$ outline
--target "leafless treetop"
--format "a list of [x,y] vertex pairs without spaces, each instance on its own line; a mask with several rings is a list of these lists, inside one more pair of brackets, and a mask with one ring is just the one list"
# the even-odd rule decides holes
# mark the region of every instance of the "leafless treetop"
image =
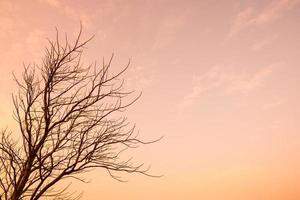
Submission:
[[45,197],[55,199],[67,199],[72,196],[64,189],[56,188],[57,183],[66,178],[73,178],[84,181],[80,174],[94,168],[105,168],[114,179],[123,180],[113,173],[119,171],[131,173],[141,173],[147,175],[148,168],[144,168],[143,164],[133,165],[131,159],[121,160],[120,153],[127,148],[133,148],[146,143],[138,139],[134,127],[129,125],[122,112],[139,98],[139,95],[132,100],[125,98],[134,92],[124,92],[123,80],[119,77],[127,70],[129,63],[117,74],[112,75],[108,72],[112,64],[113,55],[107,63],[103,61],[101,66],[95,64],[85,67],[81,61],[82,53],[90,39],[81,42],[81,30],[73,45],[69,42],[67,37],[61,43],[58,33],[55,41],[50,41],[41,66],[34,65],[26,66],[21,79],[15,79],[19,87],[19,92],[13,96],[14,110],[14,117],[19,126],[21,140],[17,141],[6,131],[1,132],[0,155],[0,199],[7,200],[15,200],[26,199],[35,200]]

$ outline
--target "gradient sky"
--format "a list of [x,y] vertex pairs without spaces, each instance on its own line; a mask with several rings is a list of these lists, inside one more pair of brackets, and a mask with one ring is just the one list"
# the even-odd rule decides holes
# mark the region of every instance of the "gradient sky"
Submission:
[[151,178],[138,175],[122,175],[130,182],[121,183],[111,179],[104,170],[98,170],[86,175],[91,184],[74,183],[71,189],[84,192],[83,200],[116,199],[146,200],[150,199],[175,200],[187,199],[194,200],[300,200],[300,60],[300,0],[246,0],[242,1],[230,0],[189,0],[185,1],[169,0],[49,0],[0,0],[0,105],[1,127],[15,130],[15,123],[12,118],[12,108],[11,93],[17,90],[12,77],[12,72],[19,76],[22,71],[22,63],[40,62],[48,38],[55,38],[55,26],[62,32],[73,36],[78,32],[80,19],[82,21],[85,37],[95,34],[95,38],[88,46],[84,59],[87,64],[95,60],[101,61],[103,56],[108,59],[111,54],[115,53],[114,70],[120,69],[131,58],[132,64],[125,77],[129,87],[143,92],[143,96],[127,113],[130,121],[135,122],[140,132],[140,136],[145,139],[154,139],[164,135],[164,139],[157,143],[139,148],[130,153],[135,156],[136,161],[152,165],[152,174],[165,174],[162,178]]

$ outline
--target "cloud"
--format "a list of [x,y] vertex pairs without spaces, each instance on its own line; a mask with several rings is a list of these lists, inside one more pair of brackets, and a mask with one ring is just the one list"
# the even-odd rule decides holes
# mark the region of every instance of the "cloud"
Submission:
[[239,32],[252,24],[254,22],[251,20],[253,13],[253,8],[251,7],[249,7],[243,10],[239,13],[238,14],[230,30],[229,34],[229,38],[233,37],[235,35]]
[[89,28],[93,26],[92,20],[90,15],[81,11],[76,10],[70,6],[68,5],[64,5],[63,10],[64,8],[63,12],[64,10],[65,15],[74,20],[80,20],[82,24],[85,28]]
[[150,64],[149,66],[135,65],[129,68],[128,75],[128,76],[125,82],[127,88],[134,88],[138,91],[140,91],[156,83],[156,75],[154,71],[153,70],[151,71],[148,69],[152,69]]
[[266,7],[260,14],[253,18],[253,21],[257,24],[262,24],[275,20],[280,17],[284,12],[294,8],[299,1],[297,0],[275,0],[277,1],[273,1],[269,4]]
[[265,38],[264,38],[261,40],[256,41],[250,48],[252,51],[258,51],[262,50],[265,46],[269,45],[273,42],[274,42],[275,39],[277,39],[278,35],[269,36],[269,35]]
[[247,74],[246,73],[240,74],[236,74],[230,75],[235,78],[233,79],[229,79],[229,81],[232,81],[227,85],[229,86],[225,89],[225,93],[229,94],[236,93],[242,93],[247,95],[249,92],[257,88],[262,86],[264,82],[270,75],[273,71],[274,70],[274,66],[272,65],[270,66],[259,69],[256,73],[251,76],[247,76]]
[[168,15],[164,18],[160,20],[161,22],[156,35],[155,40],[152,46],[153,50],[164,48],[168,46],[175,41],[178,36],[178,32],[182,29],[188,20],[189,14],[188,10],[184,10],[179,14],[176,12],[176,16],[174,13]]
[[38,0],[41,2],[49,5],[50,6],[63,13],[64,15],[73,20],[78,21],[80,20],[85,28],[89,28],[92,27],[93,23],[92,22],[91,15],[85,12],[81,9],[76,9],[70,5],[58,0]]
[[259,69],[253,74],[246,73],[245,71],[239,71],[231,67],[218,65],[211,67],[207,72],[200,76],[195,76],[193,79],[195,83],[190,93],[187,94],[179,105],[179,109],[182,110],[185,108],[193,105],[199,97],[205,93],[214,91],[220,92],[224,95],[233,95],[237,94],[244,95],[248,95],[252,91],[263,86],[264,83],[269,77],[274,70],[277,64],[273,64]]
[[262,109],[267,110],[267,109],[271,109],[278,106],[282,105],[282,104],[285,102],[281,99],[278,98],[274,100],[267,103],[262,106]]
[[229,33],[228,38],[230,38],[236,35],[243,30],[248,28],[252,26],[260,26],[275,20],[279,18],[287,11],[294,8],[299,2],[299,0],[273,0],[268,4],[259,12],[253,7],[248,7],[238,13],[230,29]]
[[40,0],[38,1],[46,3],[53,7],[59,7],[61,4],[62,3],[58,0]]

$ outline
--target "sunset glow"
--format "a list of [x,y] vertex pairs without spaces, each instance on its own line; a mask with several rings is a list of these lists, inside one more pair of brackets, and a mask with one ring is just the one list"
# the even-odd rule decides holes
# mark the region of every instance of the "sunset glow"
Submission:
[[55,39],[56,27],[63,39],[65,32],[74,40],[82,22],[84,38],[95,37],[87,46],[83,61],[87,65],[96,61],[101,63],[103,58],[107,60],[114,54],[112,70],[119,70],[131,61],[130,67],[124,76],[126,87],[143,93],[141,99],[126,111],[129,121],[136,125],[141,138],[150,140],[165,136],[161,141],[132,150],[126,153],[127,158],[133,156],[136,162],[151,166],[150,173],[164,176],[160,178],[152,178],[137,174],[121,174],[129,182],[121,183],[112,179],[105,170],[96,170],[84,175],[90,183],[86,184],[74,181],[70,188],[71,191],[83,192],[82,200],[96,200],[100,199],[123,200],[270,200],[300,200],[300,60],[300,0],[257,0],[251,1],[217,0],[84,0],[0,0],[0,117],[0,128],[7,128],[17,133],[18,129],[12,116],[13,108],[11,94],[17,91],[17,86],[13,79],[13,73],[19,78],[23,70],[23,64],[41,63],[48,38]]

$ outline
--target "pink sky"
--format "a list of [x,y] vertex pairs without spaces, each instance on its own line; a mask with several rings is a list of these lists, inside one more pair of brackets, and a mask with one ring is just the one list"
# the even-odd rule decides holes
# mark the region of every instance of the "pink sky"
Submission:
[[159,179],[135,175],[123,175],[129,182],[124,184],[111,179],[105,171],[98,170],[86,175],[91,180],[90,184],[73,183],[72,190],[84,191],[83,200],[113,199],[128,199],[135,200],[146,199],[179,200],[183,199],[196,200],[300,200],[300,194],[300,48],[300,0],[267,0],[243,1],[189,0],[185,1],[169,0],[88,0],[84,1],[74,0],[0,0],[0,7],[0,95],[0,127],[16,130],[12,116],[12,108],[11,93],[17,90],[12,77],[12,71],[19,75],[22,71],[22,63],[40,62],[48,38],[55,38],[55,26],[63,33],[67,32],[71,37],[78,32],[80,19],[83,24],[85,37],[95,34],[94,40],[88,46],[85,56],[85,63],[106,58],[115,53],[115,70],[119,69],[131,58],[132,64],[125,77],[128,87],[143,91],[143,96],[127,113],[130,121],[135,122],[142,138],[153,139],[165,135],[164,139],[157,143],[139,148],[132,152],[136,161],[151,165],[153,174],[165,174]]

